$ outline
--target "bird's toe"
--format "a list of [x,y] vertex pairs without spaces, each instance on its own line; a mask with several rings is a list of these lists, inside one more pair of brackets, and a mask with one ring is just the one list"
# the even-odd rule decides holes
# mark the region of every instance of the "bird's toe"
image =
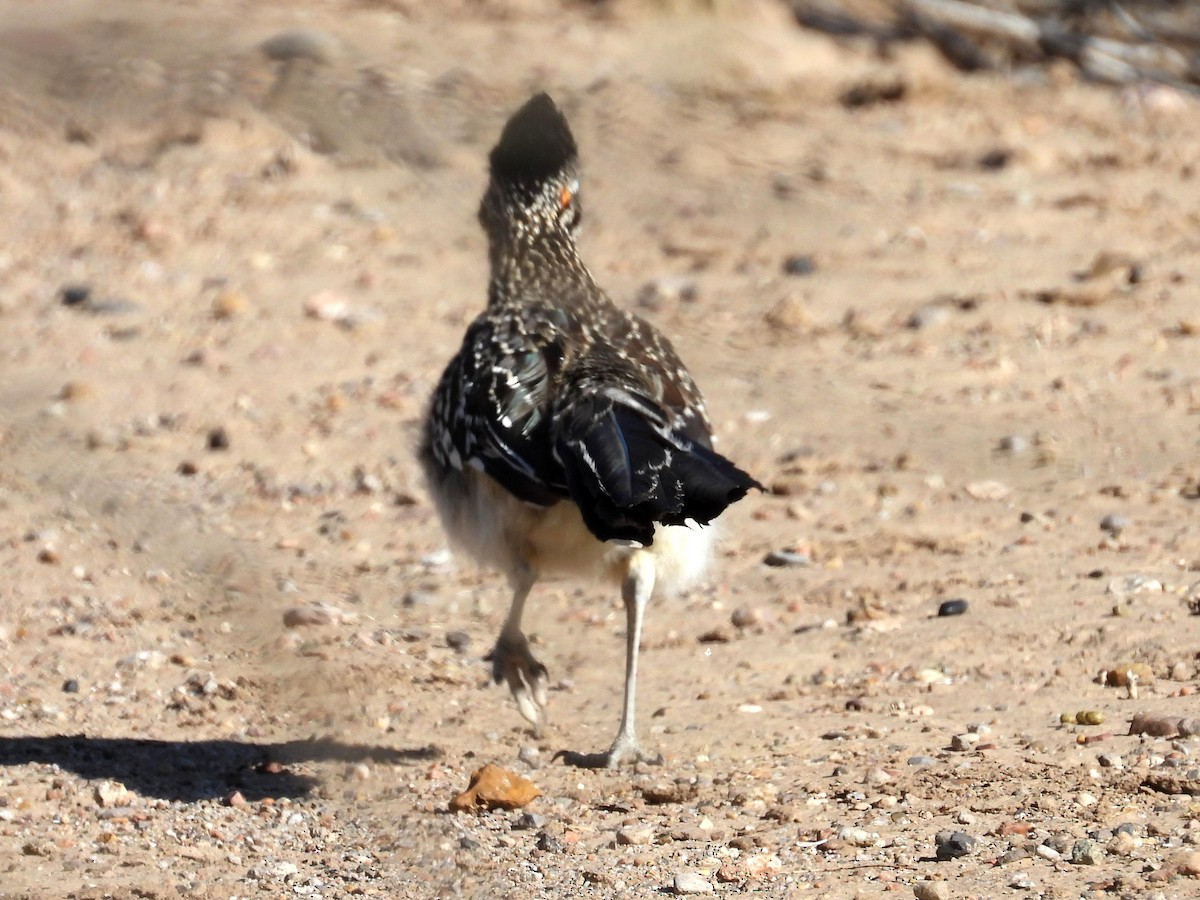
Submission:
[[519,634],[516,638],[501,636],[493,652],[493,678],[498,683],[503,682],[507,684],[522,716],[534,726],[535,732],[540,731],[544,717],[543,708],[548,704],[548,669],[531,654],[525,636]]

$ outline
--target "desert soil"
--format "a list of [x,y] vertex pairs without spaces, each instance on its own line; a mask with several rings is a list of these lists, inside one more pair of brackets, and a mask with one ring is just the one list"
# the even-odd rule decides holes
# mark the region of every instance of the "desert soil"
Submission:
[[[324,0],[102,3],[7,0],[0,20],[0,898],[641,897],[686,890],[774,897],[1192,897],[1200,895],[1200,746],[1176,720],[1200,714],[1200,299],[1200,102],[1168,88],[1091,86],[1059,66],[965,78],[920,46],[878,49],[800,31],[780,4],[747,2],[696,13],[686,4]],[[591,584],[548,583],[535,588],[526,623],[553,678],[549,730],[535,739],[485,662],[508,603],[502,579],[450,557],[413,457],[426,396],[486,292],[485,244],[475,220],[488,151],[506,115],[536,89],[551,90],[573,122],[584,164],[582,251],[602,284],[670,335],[706,392],[723,451],[771,486],[722,517],[719,559],[700,589],[650,609],[642,656],[641,736],[666,762],[618,772],[571,769],[555,754],[607,747],[619,713],[624,621],[618,596]],[[522,810],[450,814],[446,804],[486,762],[529,777],[542,795]],[[1128,734],[1134,714],[1156,716],[1163,734]]]

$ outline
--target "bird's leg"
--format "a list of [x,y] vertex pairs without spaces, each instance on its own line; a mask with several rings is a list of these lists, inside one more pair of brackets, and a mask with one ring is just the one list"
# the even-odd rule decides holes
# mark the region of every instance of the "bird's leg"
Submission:
[[523,567],[511,577],[514,594],[510,609],[493,651],[493,677],[496,683],[506,681],[523,717],[532,724],[535,734],[540,735],[544,708],[547,703],[548,672],[544,665],[533,656],[521,627],[525,601],[537,577],[530,569]]
[[626,638],[626,664],[623,707],[618,734],[604,758],[604,766],[615,768],[627,762],[662,763],[662,756],[649,754],[639,748],[635,730],[635,708],[638,659],[644,611],[653,591],[656,575],[654,558],[649,552],[634,552],[630,559],[622,587],[622,596],[625,607],[627,623]]

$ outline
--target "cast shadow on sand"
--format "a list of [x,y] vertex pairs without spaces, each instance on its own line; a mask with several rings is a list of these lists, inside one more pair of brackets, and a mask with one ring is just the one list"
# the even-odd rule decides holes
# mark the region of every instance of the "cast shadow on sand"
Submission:
[[274,743],[252,743],[229,740],[170,741],[149,739],[90,737],[86,735],[61,735],[44,737],[0,737],[0,767],[35,763],[52,764],[90,780],[114,780],[141,796],[188,802],[219,798],[238,790],[248,801],[305,795],[319,783],[317,778],[291,771],[289,766],[306,762],[355,762],[400,763],[436,759],[442,754],[436,746],[406,749],[343,743],[332,738],[315,738]]

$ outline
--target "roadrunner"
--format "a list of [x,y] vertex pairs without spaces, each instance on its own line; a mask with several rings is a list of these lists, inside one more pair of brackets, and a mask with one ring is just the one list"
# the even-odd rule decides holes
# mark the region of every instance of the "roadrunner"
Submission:
[[667,339],[646,321],[614,305],[579,258],[574,237],[581,217],[576,145],[564,116],[546,94],[537,94],[510,118],[490,156],[490,179],[478,216],[489,241],[490,274],[487,309],[473,322],[435,390],[423,436],[421,460],[443,524],[455,545],[506,574],[513,589],[512,605],[493,652],[493,678],[507,683],[523,716],[539,731],[547,698],[548,670],[532,655],[521,625],[527,595],[540,576],[565,574],[599,577],[620,585],[627,618],[624,702],[618,734],[607,753],[574,758],[586,765],[614,767],[650,757],[637,745],[634,701],[643,610],[651,596],[676,592],[700,575],[711,554],[711,531],[702,528],[759,483],[712,449],[711,429],[700,393]]

